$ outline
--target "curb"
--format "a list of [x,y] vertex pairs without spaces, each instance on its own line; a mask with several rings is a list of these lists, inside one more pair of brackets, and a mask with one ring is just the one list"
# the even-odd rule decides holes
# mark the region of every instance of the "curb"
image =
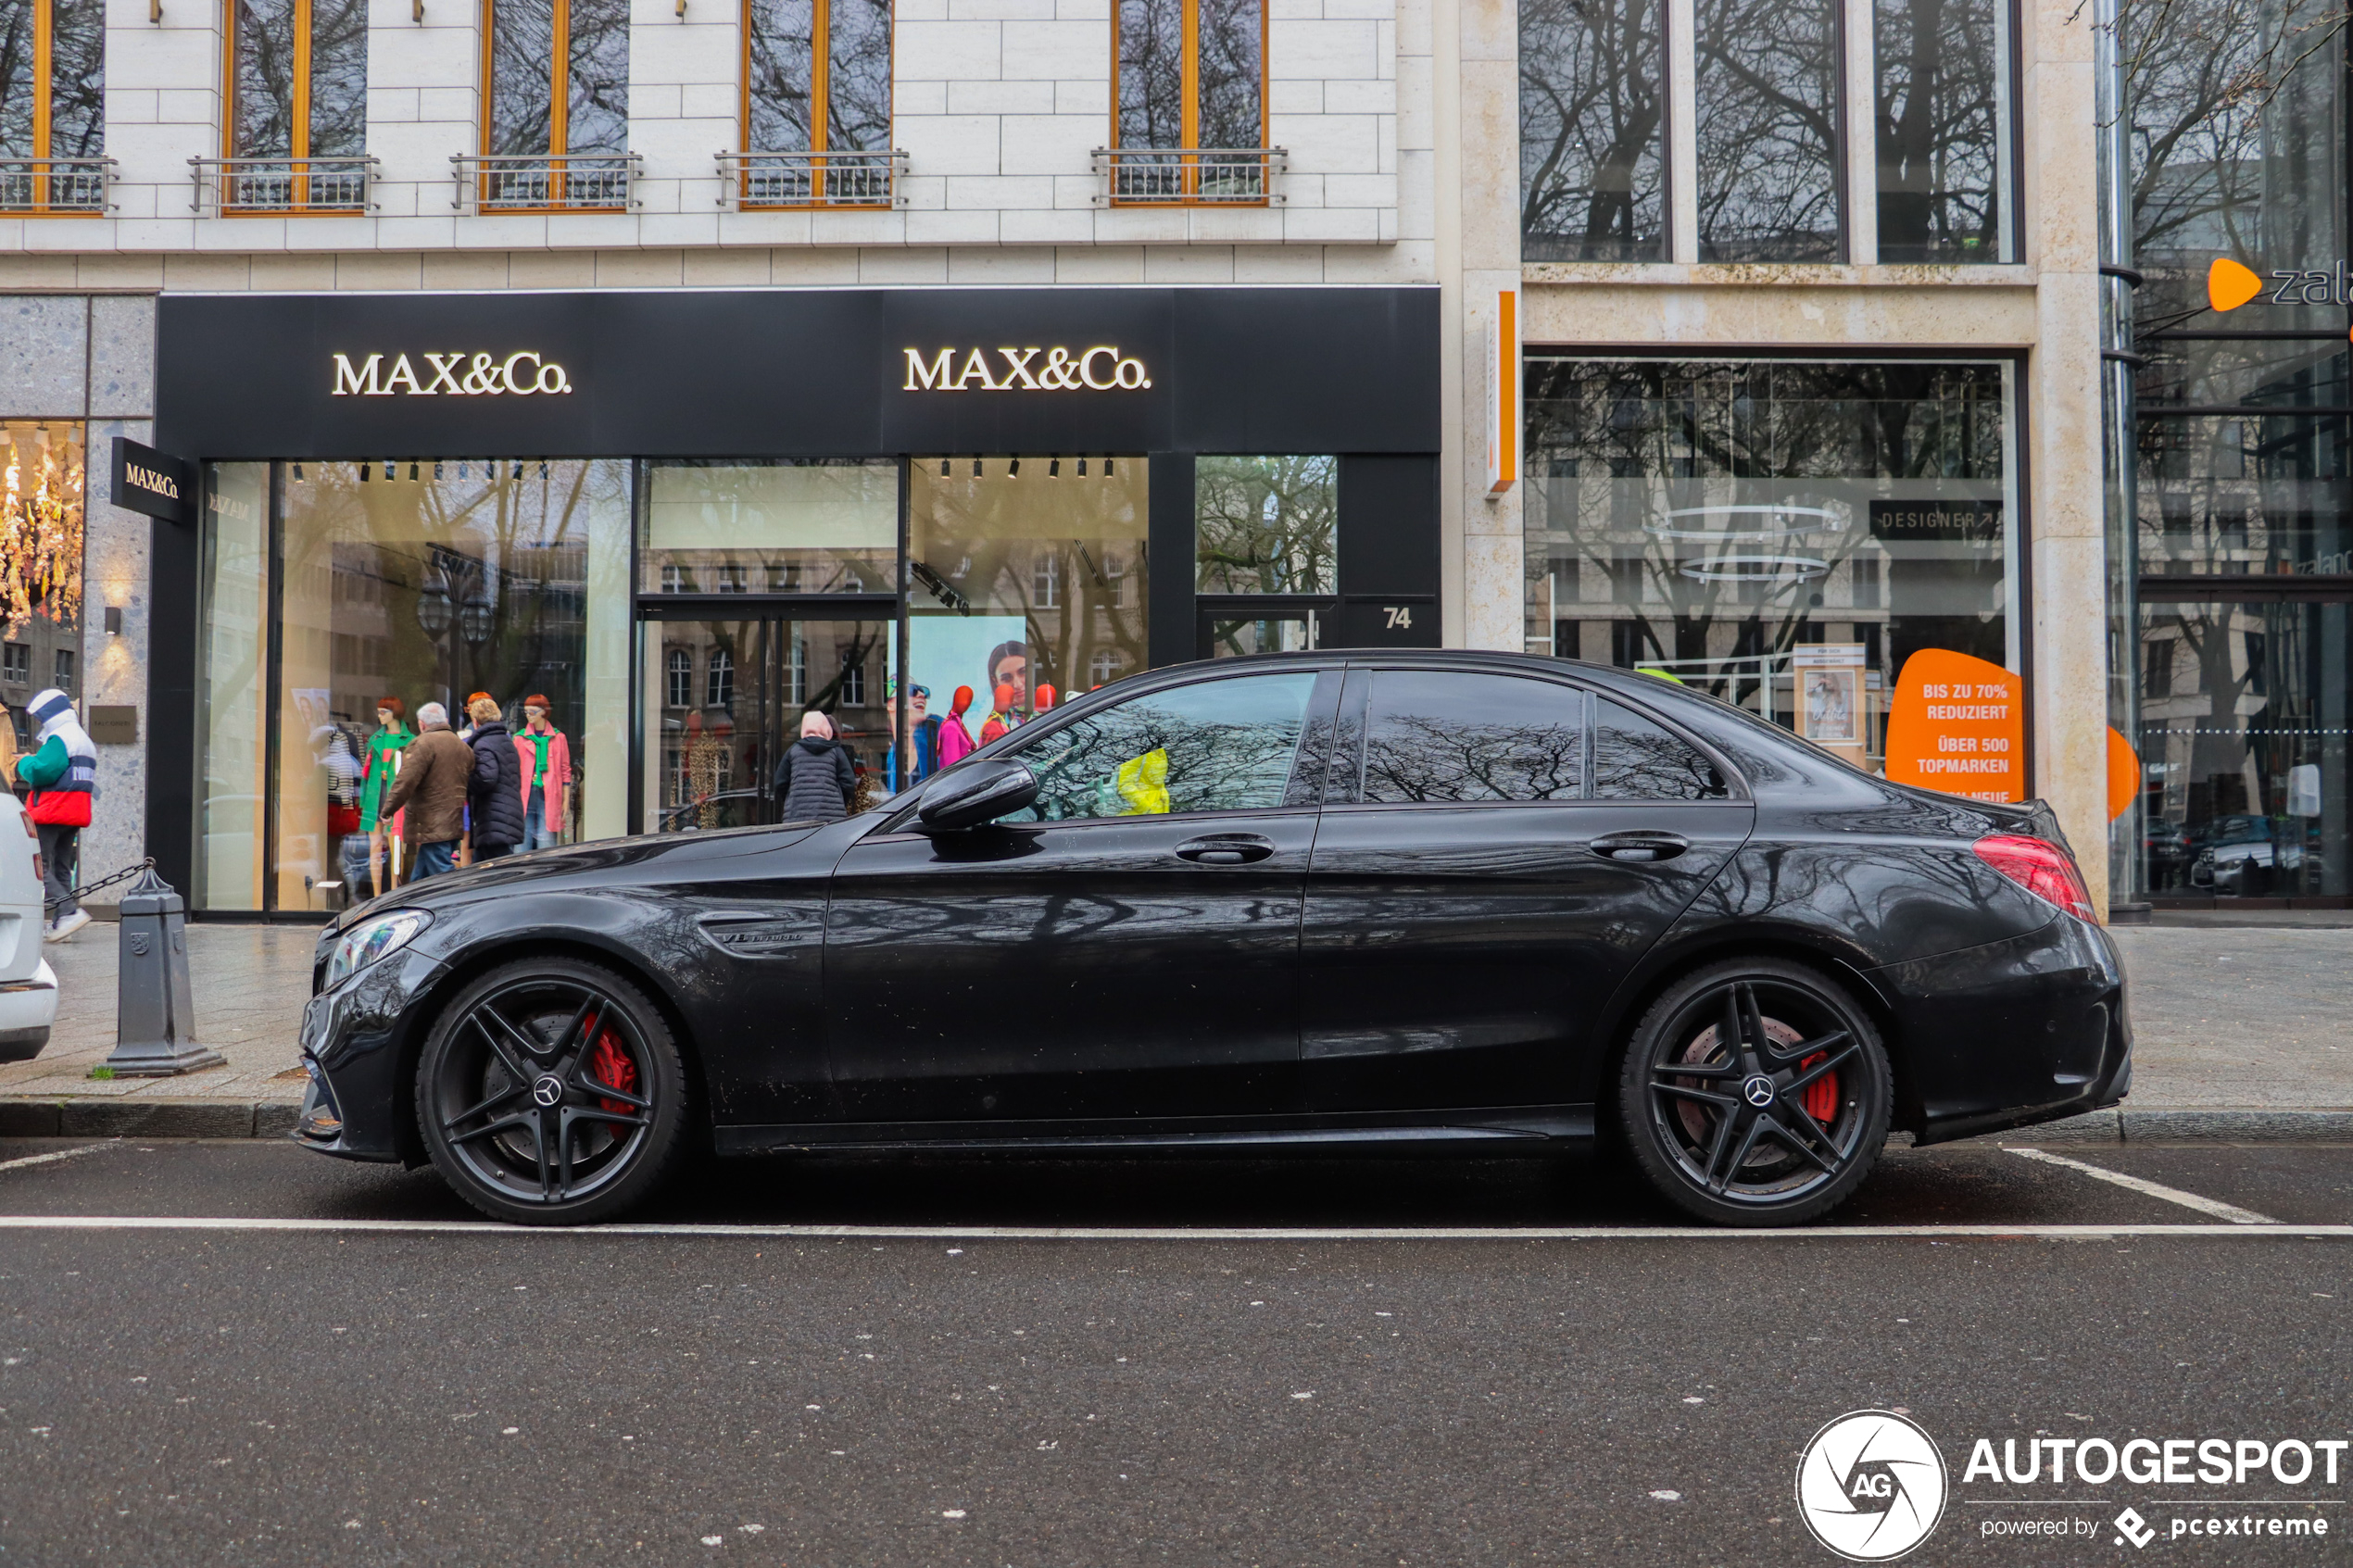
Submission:
[[[291,1134],[299,1112],[298,1103],[286,1100],[240,1101],[209,1098],[45,1098],[0,1097],[0,1137],[275,1138]],[[2127,1106],[1961,1141],[2106,1143],[2353,1143],[2353,1109],[2137,1109]]]
[[284,1100],[251,1101],[199,1098],[31,1098],[0,1097],[0,1137],[270,1138],[290,1135],[299,1113],[299,1104]]

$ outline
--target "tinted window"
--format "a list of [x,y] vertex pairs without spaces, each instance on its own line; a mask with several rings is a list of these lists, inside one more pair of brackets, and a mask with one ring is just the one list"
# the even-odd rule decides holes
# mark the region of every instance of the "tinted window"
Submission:
[[1374,676],[1366,716],[1363,799],[1370,802],[1567,801],[1581,797],[1585,699],[1580,692],[1546,682],[1508,676],[1433,671],[1378,671]]
[[1019,753],[1040,781],[1037,807],[1011,820],[1059,821],[1103,817],[1273,808],[1282,805],[1316,678],[1313,671],[1206,682],[1141,696],[1058,729]]
[[1718,771],[1697,748],[1651,721],[1604,699],[1599,702],[1594,738],[1594,794],[1597,798],[1664,800],[1695,800],[1725,797],[1730,793]]

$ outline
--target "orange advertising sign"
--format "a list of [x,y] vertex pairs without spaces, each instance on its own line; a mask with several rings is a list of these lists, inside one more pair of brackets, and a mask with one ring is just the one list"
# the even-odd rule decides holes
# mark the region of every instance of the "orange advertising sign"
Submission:
[[1966,654],[1942,649],[1921,649],[1906,659],[1893,696],[1886,735],[1886,775],[1890,780],[1981,800],[2013,803],[2024,799],[2022,684],[2020,676],[2002,667]]

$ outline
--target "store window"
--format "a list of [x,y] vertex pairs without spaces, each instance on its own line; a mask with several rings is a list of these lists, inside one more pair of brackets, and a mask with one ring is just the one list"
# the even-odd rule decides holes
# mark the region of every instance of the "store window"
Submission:
[[[535,196],[542,205],[598,206],[596,182],[604,181],[615,194],[625,187],[613,168],[627,147],[628,88],[628,7],[624,0],[485,0],[484,153],[527,162],[486,173],[488,205],[526,205]],[[585,159],[549,173],[540,159]]]
[[1828,262],[1842,259],[1843,248],[1840,169],[1841,25],[1838,0],[1697,0],[1695,122],[1700,260],[1705,262]]
[[[231,31],[225,154],[233,158],[283,159],[298,166],[306,159],[351,159],[366,152],[367,19],[365,0],[233,0],[227,12]],[[334,205],[350,205],[361,184],[356,171],[338,164],[318,170],[316,197]],[[286,205],[300,205],[315,195],[309,185],[286,192]],[[287,179],[311,172],[299,166],[279,170]]]
[[1520,126],[1523,257],[1531,261],[1660,261],[1668,259],[1663,40],[1666,6],[1658,0],[1527,0],[1519,8]]
[[[743,113],[744,146],[753,153],[885,154],[890,150],[892,20],[889,0],[745,0],[744,21],[747,56]],[[811,205],[825,187],[786,187],[782,171],[771,171],[772,186],[747,191],[746,206]],[[875,187],[879,199],[888,200],[885,182]],[[837,178],[833,183],[837,199],[846,191]]]
[[[1050,709],[1063,694],[1095,685],[1098,670],[1140,670],[1147,664],[1147,463],[1136,457],[1082,458],[1033,457],[974,458],[917,458],[910,464],[909,679],[930,692],[930,715],[963,724],[971,739],[983,743]],[[958,695],[969,694],[961,715],[954,712]]]
[[[84,538],[85,427],[73,421],[0,421],[0,627],[11,641],[6,669],[13,684],[30,688],[35,679],[76,696],[74,654],[81,638]],[[12,704],[20,704],[33,694],[30,689],[11,692]]]
[[[426,703],[441,703],[459,728],[466,697],[482,691],[498,701],[511,733],[525,730],[524,699],[542,696],[570,776],[542,786],[542,806],[556,840],[573,843],[621,833],[626,809],[629,472],[623,461],[450,459],[280,464],[272,528],[269,470],[259,465],[216,465],[208,495],[201,895],[206,908],[328,911],[410,878],[420,843],[407,811],[387,821],[378,809]],[[280,604],[273,642],[266,608],[273,596]]]
[[661,462],[649,467],[640,580],[647,590],[667,593],[743,593],[755,582],[769,593],[830,594],[891,592],[898,535],[898,464],[888,460]]
[[0,211],[100,212],[105,208],[105,181],[95,166],[51,160],[94,160],[105,153],[104,6],[100,0],[0,0]]
[[1878,0],[1873,9],[1878,234],[1878,257],[1882,263],[1986,263],[2013,259],[2007,238],[2014,205],[2009,31],[2010,7],[2006,0]]
[[1337,591],[1337,458],[1329,456],[1239,457],[1202,456],[1195,461],[1196,588],[1203,595],[1267,594],[1330,594]]
[[[1265,0],[1115,0],[1114,144],[1118,165],[1111,194],[1114,201],[1265,201],[1269,190],[1266,119],[1266,15]],[[1240,156],[1202,157],[1200,151]]]
[[1841,749],[1860,766],[1883,768],[1890,702],[1908,661],[1926,649],[1963,654],[2000,670],[2020,671],[2017,508],[2009,365],[1998,362],[1679,361],[1534,358],[1527,365],[1529,650],[1650,671],[1722,697]]

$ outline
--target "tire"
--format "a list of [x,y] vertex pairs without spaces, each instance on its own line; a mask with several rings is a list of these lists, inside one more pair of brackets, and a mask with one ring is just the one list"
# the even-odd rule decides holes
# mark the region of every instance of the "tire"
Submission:
[[[1803,964],[1761,958],[1714,962],[1675,982],[1645,1013],[1629,1039],[1619,1081],[1620,1123],[1637,1167],[1657,1193],[1698,1219],[1729,1226],[1802,1224],[1848,1198],[1869,1173],[1883,1147],[1892,1112],[1892,1072],[1870,1016],[1844,988]],[[1741,1042],[1736,1053],[1718,1044],[1730,1036]]]
[[640,987],[601,966],[576,960],[540,957],[506,964],[467,985],[437,1021],[420,1056],[414,1098],[420,1134],[434,1165],[460,1198],[492,1218],[522,1224],[585,1224],[614,1218],[650,1196],[670,1175],[686,1138],[688,1082],[675,1040],[661,1014]]

